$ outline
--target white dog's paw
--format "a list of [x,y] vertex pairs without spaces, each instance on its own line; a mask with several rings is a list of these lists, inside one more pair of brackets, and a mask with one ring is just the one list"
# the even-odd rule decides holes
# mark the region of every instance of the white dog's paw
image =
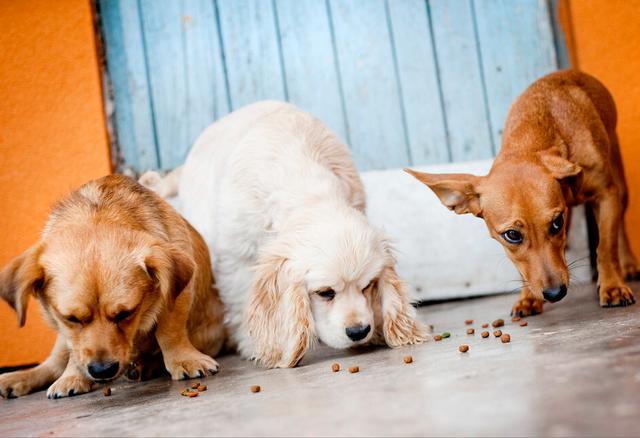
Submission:
[[167,371],[170,373],[173,380],[177,380],[195,378],[201,378],[209,375],[213,375],[217,373],[220,365],[213,359],[207,355],[201,353],[196,350],[185,355],[181,355],[174,360],[166,361]]
[[92,381],[81,375],[71,375],[69,376],[62,376],[49,387],[47,391],[47,397],[50,399],[55,399],[87,393],[91,391]]
[[29,376],[28,371],[17,371],[0,375],[0,395],[4,398],[14,398],[26,395],[37,389],[33,387],[32,382],[28,377]]

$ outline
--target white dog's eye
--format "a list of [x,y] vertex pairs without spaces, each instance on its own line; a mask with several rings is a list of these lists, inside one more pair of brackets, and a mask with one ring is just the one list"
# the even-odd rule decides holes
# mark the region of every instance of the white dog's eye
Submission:
[[327,289],[329,290],[318,291],[317,294],[321,297],[328,301],[334,300],[336,293],[333,289]]
[[363,293],[367,291],[374,283],[375,280],[371,280],[362,290]]

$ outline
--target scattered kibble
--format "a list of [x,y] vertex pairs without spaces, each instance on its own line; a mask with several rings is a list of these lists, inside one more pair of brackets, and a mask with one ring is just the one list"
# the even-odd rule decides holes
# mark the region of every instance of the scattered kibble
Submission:
[[199,391],[197,392],[202,392],[207,390],[209,388],[205,385],[199,385],[196,389]]
[[187,397],[191,398],[196,397],[198,396],[198,392],[193,390],[192,388],[185,388],[181,393],[181,395]]
[[475,322],[471,319],[467,319],[466,321],[465,319],[465,324],[468,325],[474,324],[472,323]]
[[475,333],[475,330],[472,328],[468,328],[470,329],[467,329],[466,333],[469,335],[471,335]]
[[357,366],[351,366],[353,367],[349,367],[348,370],[351,373],[358,373],[359,371],[359,367]]
[[489,332],[487,331],[483,331],[481,334],[482,338],[487,338],[489,336]]
[[443,332],[445,333],[441,333],[443,334],[441,335],[443,339],[445,338],[449,338],[451,336],[449,332]]
[[340,371],[340,364],[336,363],[333,363],[331,366],[331,370],[334,372],[336,372]]
[[192,389],[196,389],[200,386],[200,382],[196,382],[195,384],[194,382],[191,386]]
[[492,326],[495,328],[504,326],[504,320],[502,319],[498,319],[492,322]]
[[488,328],[489,324],[487,323],[483,323],[482,326],[482,328]]
[[522,327],[524,327],[528,325],[528,322],[526,321],[521,321],[519,325]]
[[432,331],[434,330],[434,326],[433,324],[429,324],[429,328],[431,332]]
[[403,360],[405,364],[409,364],[413,362],[413,360],[412,356],[408,355],[406,356],[404,356]]
[[112,392],[110,387],[109,386],[105,386],[103,389],[103,395],[106,397],[111,396]]
[[435,335],[434,338],[435,341],[440,341],[442,340],[442,336],[438,335]]
[[502,335],[502,331],[500,330],[495,330],[493,333],[495,337],[500,337]]
[[516,315],[515,317],[514,315],[511,319],[512,322],[516,322],[521,320],[521,317]]
[[463,344],[458,347],[459,351],[463,353],[467,352],[469,350],[469,346],[465,344]]
[[259,393],[261,391],[261,387],[258,385],[253,385],[250,387],[250,391],[253,393]]
[[501,339],[502,343],[509,343],[510,341],[510,335],[506,333],[502,335],[500,339]]

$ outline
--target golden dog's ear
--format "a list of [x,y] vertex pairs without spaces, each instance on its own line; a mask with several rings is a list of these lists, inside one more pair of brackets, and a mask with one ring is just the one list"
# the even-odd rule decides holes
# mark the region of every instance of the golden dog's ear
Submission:
[[42,244],[36,244],[14,259],[0,272],[0,296],[14,308],[17,314],[19,326],[24,326],[26,318],[26,312],[30,295],[36,296],[41,291],[44,284],[45,276],[44,270],[38,260],[42,251]]
[[[373,290],[374,298],[374,314],[376,325],[376,334],[378,338],[382,337],[387,345],[394,347],[410,344],[421,343],[429,338],[426,329],[416,318],[416,311],[409,301],[404,284],[399,278],[393,266],[389,266],[384,269]],[[377,338],[378,343],[382,340]]]
[[278,256],[266,256],[258,265],[246,317],[249,334],[254,348],[255,358],[270,368],[281,368],[294,367],[302,358],[311,344],[313,337],[312,317],[308,295],[302,283],[293,281],[288,270],[286,259]]
[[443,205],[459,214],[470,213],[482,218],[482,211],[480,203],[480,196],[477,190],[477,186],[481,178],[470,174],[432,174],[416,171],[406,168],[403,170],[408,173],[430,188],[438,197]]
[[195,267],[195,263],[191,257],[183,251],[170,244],[156,244],[151,246],[150,250],[144,259],[144,268],[148,274],[159,286],[162,295],[166,298],[175,299],[186,287],[189,283],[193,275]]

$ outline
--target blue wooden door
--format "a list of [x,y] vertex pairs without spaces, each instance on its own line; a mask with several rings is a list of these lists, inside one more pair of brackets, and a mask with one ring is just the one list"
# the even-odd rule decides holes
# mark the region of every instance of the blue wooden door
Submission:
[[318,116],[350,145],[358,168],[362,170],[491,158],[500,146],[501,129],[511,102],[532,80],[559,67],[550,0],[97,0],[113,100],[113,121],[120,166],[140,171],[152,168],[170,169],[181,164],[198,134],[210,123],[238,107],[263,99],[287,100]]

